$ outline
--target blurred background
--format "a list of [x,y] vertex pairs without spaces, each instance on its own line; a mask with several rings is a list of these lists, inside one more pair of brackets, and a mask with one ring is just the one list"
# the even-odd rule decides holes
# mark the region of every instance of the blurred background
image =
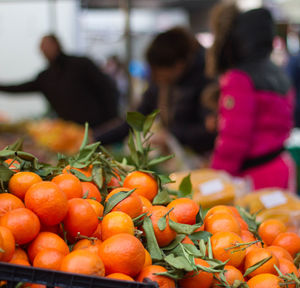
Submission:
[[[154,35],[176,25],[180,25],[190,27],[204,47],[209,47],[212,42],[208,20],[211,7],[219,0],[72,0],[0,0],[0,82],[8,83],[22,81],[36,76],[39,71],[45,67],[46,63],[39,50],[39,43],[42,36],[51,32],[57,34],[66,52],[73,54],[80,54],[89,56],[101,67],[110,72],[112,61],[119,60],[125,72],[118,77],[118,86],[122,91],[124,105],[134,104],[138,100],[145,88],[148,71],[144,58],[145,49]],[[288,54],[295,54],[299,49],[298,33],[300,20],[300,0],[241,0],[237,3],[241,9],[246,10],[264,5],[271,10],[276,21],[278,38],[275,42],[273,59],[280,65],[284,65]],[[11,97],[4,92],[0,92],[0,112],[2,117],[14,122],[29,117],[37,117],[46,113],[48,106],[44,97],[38,93],[28,93],[23,97]],[[131,78],[128,82],[126,67],[128,67]]]

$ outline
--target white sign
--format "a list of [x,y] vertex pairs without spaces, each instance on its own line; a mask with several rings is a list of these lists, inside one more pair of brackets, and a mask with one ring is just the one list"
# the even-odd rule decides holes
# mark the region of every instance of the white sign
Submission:
[[282,191],[274,191],[274,192],[260,196],[260,200],[262,203],[267,209],[279,206],[287,203],[287,199]]
[[213,194],[220,192],[224,189],[224,186],[221,180],[219,179],[215,179],[211,180],[199,185],[199,189],[201,193],[205,196]]

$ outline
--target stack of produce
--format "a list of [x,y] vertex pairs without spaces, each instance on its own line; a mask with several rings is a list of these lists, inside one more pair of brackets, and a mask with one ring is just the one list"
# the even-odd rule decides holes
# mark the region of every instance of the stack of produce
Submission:
[[[149,159],[148,153],[151,149],[146,140],[151,136],[150,128],[156,114],[154,113],[146,117],[136,113],[130,113],[127,119],[133,130],[129,137],[130,163],[125,160],[121,163],[113,159],[99,143],[87,144],[87,132],[78,153],[70,158],[60,155],[56,166],[39,163],[34,156],[22,151],[20,141],[0,151],[1,170],[0,219],[0,260],[18,265],[24,265],[130,281],[154,281],[164,288],[180,287],[184,288],[199,287],[256,287],[300,287],[299,268],[300,236],[293,232],[282,221],[273,219],[258,223],[255,217],[242,208],[232,206],[216,205],[205,213],[192,198],[192,186],[189,176],[183,178],[179,190],[169,193],[165,184],[170,183],[171,179],[152,170],[154,165],[170,158]],[[25,287],[37,287],[28,282]]]

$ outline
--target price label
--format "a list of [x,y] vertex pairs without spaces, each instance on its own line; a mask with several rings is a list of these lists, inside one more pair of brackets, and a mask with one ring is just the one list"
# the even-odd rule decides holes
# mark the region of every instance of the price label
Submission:
[[260,196],[260,200],[265,207],[267,209],[279,206],[287,203],[287,199],[282,191],[274,191],[274,192]]
[[203,195],[205,196],[213,194],[220,192],[224,189],[224,185],[222,181],[219,179],[214,179],[209,181],[208,181],[199,185],[199,189],[202,194]]

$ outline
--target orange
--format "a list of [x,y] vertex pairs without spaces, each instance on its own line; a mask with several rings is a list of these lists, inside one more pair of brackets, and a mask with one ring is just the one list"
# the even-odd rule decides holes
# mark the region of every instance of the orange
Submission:
[[137,279],[138,282],[144,282],[145,279],[148,279],[158,284],[158,287],[165,288],[174,288],[176,287],[175,282],[174,280],[165,276],[159,275],[154,274],[157,273],[167,272],[166,268],[163,267],[158,265],[149,265],[151,266],[144,267],[138,276]]
[[142,269],[145,262],[145,250],[141,242],[135,237],[129,234],[125,233],[120,233],[122,234],[117,234],[107,239],[101,244],[100,249],[100,256],[104,264],[105,268],[106,274],[117,273],[123,273],[132,277],[136,276]]
[[[229,285],[233,285],[235,280],[240,280],[238,281],[244,282],[245,280],[243,276],[243,275],[240,270],[239,271],[236,267],[229,265],[225,265],[224,269],[225,271],[224,275],[226,280],[227,281]],[[216,285],[218,284],[221,284],[221,282],[217,280],[219,280],[219,274],[217,274],[216,277],[213,282],[214,283],[214,287],[220,287]]]
[[[112,210],[113,211],[121,211],[127,214],[132,218],[135,218],[142,214],[143,210],[143,205],[137,193],[133,192],[130,196],[119,202]],[[111,197],[112,196],[120,192],[125,191],[129,191],[132,189],[122,187],[118,187],[120,188],[113,189],[108,195],[105,201],[107,202]]]
[[9,158],[10,159],[6,159],[4,162],[8,165],[9,169],[15,172],[19,172],[20,170],[20,163],[16,160]]
[[99,256],[87,250],[81,249],[73,251],[72,252],[63,258],[61,265],[60,270],[66,272],[83,274],[92,275],[103,277],[105,274],[105,269],[102,261]]
[[95,200],[91,199],[86,199],[87,202],[91,205],[95,212],[97,216],[98,217],[102,217],[103,215],[104,208],[103,205]]
[[148,212],[150,211],[152,207],[152,203],[146,198],[140,195],[139,196],[140,200],[141,199],[143,207],[142,214],[147,213],[147,215],[151,214]]
[[[200,270],[197,272],[190,272],[186,274],[185,278],[179,281],[180,287],[185,288],[194,288],[199,287],[204,288],[208,288],[211,286],[213,279],[213,274]],[[195,258],[195,263],[196,265],[200,265],[206,267],[210,267],[210,266],[206,261],[199,258]]]
[[265,248],[270,251],[275,257],[277,257],[278,260],[284,258],[290,261],[293,261],[293,259],[289,252],[285,249],[283,247],[277,246],[275,246],[271,245],[273,246],[269,246]]
[[69,165],[68,165],[63,169],[62,173],[65,174],[72,174],[71,169],[77,170],[78,171],[87,177],[91,177],[92,175],[92,168],[93,168],[91,164],[90,166],[83,168],[79,168],[81,169],[72,167]]
[[25,251],[22,249],[18,247],[16,247],[11,259],[10,262],[17,259],[22,259],[28,261],[29,261],[28,257]]
[[278,261],[276,257],[268,250],[265,248],[256,248],[251,251],[246,255],[245,260],[245,270],[254,265],[260,261],[268,257],[272,256],[273,257],[264,264],[257,269],[251,273],[250,272],[249,277],[257,276],[256,275],[264,273],[277,274],[275,267],[274,269],[274,265],[278,265]]
[[101,240],[102,239],[102,235],[101,230],[102,230],[101,225],[101,223],[98,223],[97,227],[93,234],[90,236],[93,237],[97,238]]
[[281,220],[275,219],[269,219],[264,221],[263,221],[259,227],[258,232],[264,243],[268,244],[266,245],[271,245],[274,240],[278,234],[285,232],[287,229],[286,225]]
[[0,249],[4,250],[2,251],[4,252],[0,252],[0,261],[2,261],[2,259],[4,256],[5,251],[4,248],[4,238],[3,240],[1,233],[0,236]]
[[47,181],[42,181],[44,182],[37,183],[31,186],[28,190],[25,196],[25,203],[26,207],[34,212],[38,216],[42,223],[51,226],[55,225],[59,223],[63,220],[67,213],[68,207],[67,203],[67,199],[63,191],[54,183]]
[[167,206],[168,209],[174,208],[173,211],[172,211],[176,218],[178,223],[188,224],[192,225],[196,223],[196,217],[199,211],[199,207],[197,203],[191,199],[187,198],[179,198],[170,202]]
[[158,191],[158,186],[157,182],[152,175],[143,172],[137,171],[136,171],[129,173],[125,178],[122,186],[132,189],[136,188],[135,192],[140,195],[143,196],[152,202],[155,196],[157,195]]
[[31,172],[18,172],[11,177],[9,181],[8,188],[9,192],[13,194],[22,200],[23,200],[28,189],[34,184],[42,181],[41,177],[35,173]]
[[293,258],[300,250],[300,236],[293,232],[286,232],[279,234],[274,240],[271,245],[279,246],[287,250],[291,255]]
[[240,225],[239,224],[235,217],[228,213],[224,213],[220,212],[219,213],[215,213],[209,216],[210,217],[205,217],[204,226],[205,231],[209,232],[213,234],[214,234],[220,231],[227,232],[233,232],[239,235],[240,235],[241,231]]
[[[288,260],[284,258],[280,259],[279,260],[279,265],[278,267],[281,272],[283,275],[291,273],[294,273],[298,279],[299,275],[300,277],[300,274],[293,262]],[[290,284],[286,286],[283,287],[293,288],[297,285],[294,284]]]
[[27,260],[21,259],[15,259],[13,260],[12,260],[8,263],[12,264],[19,265],[27,266],[31,266],[29,262]]
[[190,244],[194,245],[193,241],[186,235],[185,237],[181,242],[181,243],[186,244]]
[[[242,230],[241,233],[241,237],[243,241],[243,242],[247,243],[252,242],[257,240],[251,232],[247,230]],[[262,248],[261,242],[258,242],[252,245],[245,249],[247,255],[250,251],[256,248]]]
[[82,196],[82,188],[80,180],[75,176],[72,174],[60,174],[52,179],[52,182],[58,185],[58,186],[65,194],[68,200],[74,198],[81,198]]
[[153,206],[150,212],[151,214],[150,219],[151,219],[154,231],[158,244],[160,247],[164,247],[170,244],[175,238],[177,234],[176,233],[169,225],[169,219],[173,220],[173,221],[177,222],[177,220],[175,216],[173,214],[171,210],[170,214],[166,217],[166,225],[165,230],[161,231],[158,226],[158,221],[169,212],[169,209],[163,206]]
[[115,170],[114,173],[113,171],[114,176],[112,176],[110,180],[107,184],[107,187],[110,188],[114,188],[119,187],[121,186],[119,182],[120,180],[121,182],[121,179],[119,175]]
[[31,242],[28,248],[28,255],[31,263],[33,263],[34,259],[39,252],[45,249],[54,249],[60,252],[65,255],[69,254],[69,249],[67,245],[62,238],[55,234],[50,232],[42,232],[33,240],[35,241]]
[[95,231],[98,225],[98,219],[96,214],[94,210],[87,200],[79,198],[76,198],[68,200],[68,211],[66,216],[63,222],[65,229],[71,237],[77,237],[79,232],[80,234],[88,237],[92,235]]
[[25,206],[21,200],[17,197],[9,193],[1,193],[0,196],[0,217],[4,215],[6,212],[19,208],[25,208]]
[[216,205],[208,210],[205,216],[205,218],[206,218],[216,213],[228,213],[232,215],[233,216],[237,217],[238,215],[236,211],[236,209],[232,209],[232,206],[220,205]]
[[253,277],[247,283],[249,287],[250,288],[280,288],[279,282],[280,284],[280,278],[272,274],[267,273],[263,273]]
[[88,198],[94,198],[97,200],[95,201],[101,202],[102,199],[101,194],[99,190],[96,185],[90,182],[81,182],[82,190],[82,196],[80,197],[86,196]]
[[63,259],[65,256],[64,254],[59,251],[55,249],[43,249],[38,253],[34,259],[33,264],[34,267],[37,267],[47,269],[59,270]]
[[5,262],[9,262],[12,258],[15,251],[15,241],[14,237],[12,233],[8,228],[0,226],[0,235],[3,241],[2,248],[4,251],[4,253],[0,253],[2,257],[1,256],[1,261]]
[[129,281],[133,281],[135,280],[131,277],[125,274],[121,273],[112,273],[112,274],[105,276],[108,278],[122,280]]
[[238,268],[239,266],[243,261],[245,257],[246,253],[244,250],[240,250],[240,248],[234,248],[227,250],[226,249],[233,247],[234,247],[235,244],[239,243],[243,243],[243,242],[240,236],[235,233],[231,232],[219,232],[212,235],[211,240],[212,250],[214,258],[223,261],[223,262],[229,259],[228,265],[231,265]]
[[102,241],[98,239],[96,240],[85,239],[81,239],[74,245],[73,250],[74,251],[80,249],[86,249],[95,254],[99,256],[100,256],[99,252],[100,250],[100,246],[102,242]]
[[119,211],[113,211],[104,216],[101,225],[102,240],[105,240],[114,235],[121,233],[127,233],[133,235],[134,235],[134,224],[130,216],[123,212]]
[[40,232],[51,232],[57,234],[61,233],[60,232],[60,224],[54,225],[49,226],[42,223],[41,222],[41,227]]
[[142,267],[146,267],[152,265],[152,259],[150,254],[145,248],[145,259],[144,266]]
[[15,240],[16,244],[22,245],[28,243],[34,239],[38,234],[40,230],[40,222],[37,216],[30,210],[26,208],[19,208],[8,212],[0,218],[0,225],[8,228],[13,233]]

